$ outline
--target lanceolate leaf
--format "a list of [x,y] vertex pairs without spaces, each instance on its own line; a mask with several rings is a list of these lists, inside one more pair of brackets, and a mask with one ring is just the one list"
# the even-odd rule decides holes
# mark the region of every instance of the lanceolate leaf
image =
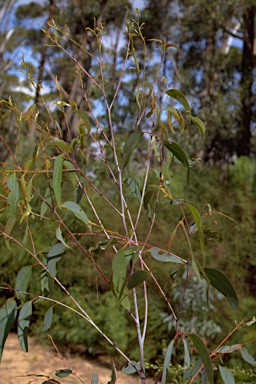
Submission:
[[187,179],[189,185],[190,177],[190,167],[187,156],[183,150],[181,146],[174,142],[164,141],[163,144],[182,164],[187,170]]
[[60,155],[55,158],[55,160],[53,172],[53,188],[55,195],[57,203],[60,209],[61,209],[61,190],[62,174],[63,164],[63,160],[61,155]]
[[[17,291],[22,291],[26,292],[28,287],[29,283],[32,273],[32,266],[25,266],[19,271],[16,278],[15,289]],[[25,301],[26,294],[20,293],[17,292],[16,294],[17,298],[21,300],[21,301]]]
[[200,130],[202,136],[204,134],[206,129],[205,130],[205,126],[202,120],[197,117],[191,116],[190,117],[191,120]]
[[127,249],[121,248],[115,255],[112,264],[112,269],[113,273],[112,276],[112,290],[115,296],[119,299],[121,303],[126,309],[130,309],[130,304],[128,296],[128,291],[126,287],[126,274],[127,268],[129,263],[132,258],[132,253]]
[[74,110],[71,112],[78,114],[82,120],[86,127],[87,128],[87,132],[90,133],[91,129],[91,125],[86,112],[79,110]]
[[64,369],[61,369],[56,371],[55,374],[57,377],[64,378],[70,375],[71,373],[72,375],[72,370],[68,368]]
[[133,152],[139,144],[142,138],[143,134],[143,132],[133,132],[128,138],[125,143],[123,151],[125,157],[123,165],[123,168],[125,168],[129,162],[131,156]]
[[255,365],[256,365],[256,361],[248,352],[246,348],[243,348],[241,352],[241,354],[244,360],[250,364]]
[[18,319],[18,339],[22,349],[25,351],[23,352],[28,352],[28,343],[27,339],[28,331],[32,314],[32,301],[27,301],[23,306],[20,311]]
[[189,112],[190,114],[191,110],[187,100],[183,94],[183,93],[176,89],[170,89],[165,92],[165,93],[172,98],[177,100],[184,106],[185,110]]
[[46,202],[46,204],[43,200],[42,203],[40,212],[40,216],[44,216],[44,215],[49,207],[48,208],[48,204],[51,205],[52,201],[52,197],[50,188],[48,186],[45,192],[44,198]]
[[17,314],[17,306],[16,302],[13,298],[9,298],[6,302],[2,307],[0,310],[0,362],[1,360],[5,342],[10,331]]
[[199,239],[202,252],[204,251],[204,237],[201,225],[201,217],[199,213],[195,207],[189,204],[186,204],[190,210],[192,214],[195,221],[195,225],[194,223],[190,228],[190,234],[193,234],[193,232],[198,231]]
[[53,307],[50,307],[45,314],[44,319],[44,325],[42,329],[42,332],[44,332],[50,329],[52,323],[53,315]]
[[128,178],[124,180],[124,182],[127,188],[129,188],[133,195],[140,201],[141,201],[141,193],[138,182],[134,179],[132,178]]
[[211,285],[214,287],[226,297],[231,307],[234,311],[238,309],[239,304],[237,295],[235,290],[231,282],[226,275],[222,272],[216,269],[212,268],[203,268],[203,270],[205,274],[209,280]]
[[224,367],[223,367],[219,365],[219,370],[222,378],[225,384],[235,384],[235,381],[232,373],[228,368]]
[[192,334],[188,334],[188,335],[193,343],[199,354],[202,360],[205,367],[206,373],[207,371],[208,379],[210,384],[213,384],[213,372],[212,365],[209,353],[200,337],[197,335],[193,333]]
[[134,272],[129,281],[127,287],[128,285],[128,289],[132,289],[144,282],[147,278],[149,276],[147,272],[140,270],[142,271],[138,271]]
[[169,344],[166,351],[165,355],[163,368],[162,379],[161,384],[166,384],[167,380],[168,369],[171,361],[172,352],[174,343],[174,340],[172,340]]
[[[11,234],[11,232],[16,222],[17,218],[15,214],[13,215],[11,215],[8,219],[6,223],[6,230],[7,234]],[[4,236],[4,239],[6,247],[10,250],[11,250],[11,248],[9,242],[10,241],[9,237]]]
[[66,201],[66,202],[62,204],[62,207],[67,209],[72,212],[75,216],[85,224],[87,225],[90,230],[91,228],[91,226],[89,224],[89,220],[86,214],[78,204],[74,202],[70,201]]
[[71,249],[71,247],[67,244],[63,238],[62,233],[60,228],[59,226],[56,230],[56,238],[67,248]]
[[150,248],[149,251],[151,255],[155,260],[163,262],[169,262],[183,264],[187,262],[174,254],[170,253],[167,254],[167,253],[160,254],[160,253],[159,249],[154,248]]
[[185,367],[189,367],[190,365],[190,355],[188,346],[187,342],[183,337],[182,342],[183,340],[184,350],[184,365]]
[[71,149],[70,143],[69,145],[66,141],[57,139],[58,140],[54,140],[51,144],[51,146],[54,146],[59,148],[63,150],[68,153],[71,153],[72,151],[72,147]]
[[54,277],[56,276],[56,265],[58,261],[62,258],[62,254],[64,253],[66,248],[62,243],[57,243],[59,244],[55,244],[50,250],[47,255],[47,267],[49,271],[51,276]]
[[17,205],[19,200],[19,187],[18,182],[16,177],[16,173],[13,172],[10,176],[7,183],[7,186],[10,190],[11,191],[8,195],[7,201],[8,203],[8,208],[6,209],[6,213],[7,217],[14,215],[17,209]]

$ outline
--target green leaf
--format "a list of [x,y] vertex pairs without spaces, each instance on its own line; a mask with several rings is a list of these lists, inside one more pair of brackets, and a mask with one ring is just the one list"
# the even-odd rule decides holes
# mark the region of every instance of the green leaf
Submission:
[[50,307],[46,312],[44,318],[44,326],[42,328],[42,332],[44,332],[50,329],[52,323],[53,315],[53,307]]
[[11,192],[8,195],[7,200],[8,206],[6,210],[6,214],[8,218],[9,217],[15,214],[17,209],[17,207],[19,200],[20,193],[19,192],[19,185],[16,177],[16,173],[14,171],[10,176],[7,183],[7,187],[9,188]]
[[58,377],[63,378],[68,377],[71,373],[72,375],[72,370],[67,368],[68,369],[61,369],[56,371],[55,374]]
[[62,254],[65,252],[66,248],[62,243],[57,243],[59,244],[55,244],[49,251],[46,258],[47,258],[47,267],[51,276],[54,277],[55,277],[57,272],[56,267],[57,262],[62,258]]
[[153,268],[152,266],[152,272],[156,272],[160,274],[163,277],[168,280],[170,279],[170,274],[164,269],[154,266]]
[[51,144],[49,145],[54,146],[63,150],[68,153],[68,154],[72,152],[72,147],[71,149],[70,143],[69,145],[66,141],[57,139],[55,140],[53,140]]
[[71,249],[71,247],[67,244],[63,238],[62,233],[60,228],[59,226],[56,230],[56,238],[67,248]]
[[91,125],[86,112],[79,110],[73,110],[72,112],[79,115],[85,125],[87,129],[87,131],[90,135],[91,129]]
[[163,141],[163,145],[177,158],[187,170],[187,181],[189,185],[190,177],[190,167],[187,156],[181,146],[180,146],[176,143],[175,142]]
[[125,143],[124,147],[123,152],[125,156],[124,162],[123,164],[123,168],[125,168],[129,162],[131,156],[133,152],[139,144],[142,138],[143,134],[143,132],[133,132],[128,138]]
[[161,384],[166,384],[167,380],[168,370],[170,365],[172,353],[174,342],[174,340],[172,340],[169,344],[166,351],[164,361],[163,367],[162,378]]
[[[17,218],[15,214],[9,217],[6,223],[6,232],[7,234],[11,234],[11,232],[17,220]],[[9,245],[10,240],[9,237],[5,236],[4,235],[4,239],[6,247],[10,250],[11,250],[10,243]]]
[[191,110],[187,100],[183,94],[183,93],[178,90],[174,89],[170,89],[164,92],[172,98],[177,100],[184,106],[185,110],[191,113]]
[[203,253],[204,249],[204,237],[201,224],[201,217],[197,209],[193,206],[187,203],[186,204],[187,206],[190,210],[192,214],[195,221],[195,224],[191,225],[190,228],[190,234],[192,234],[196,231],[198,231],[200,246]]
[[97,374],[93,374],[91,384],[98,384],[99,383],[98,380],[98,375]]
[[127,287],[129,288],[127,289],[132,289],[144,282],[148,277],[149,276],[147,272],[140,270],[142,271],[138,271],[134,272],[129,281]]
[[115,296],[117,297],[124,308],[130,309],[130,302],[128,296],[128,291],[126,287],[126,278],[127,268],[130,261],[133,255],[131,250],[121,248],[115,255],[113,259],[112,266],[112,272],[113,270],[112,279],[112,290]]
[[187,262],[174,254],[170,253],[166,254],[168,253],[159,254],[160,250],[155,248],[150,248],[149,251],[151,255],[155,260],[163,262],[167,262],[183,264]]
[[51,191],[49,187],[48,186],[45,192],[44,198],[46,202],[46,204],[43,200],[42,202],[40,212],[41,220],[42,218],[42,216],[44,216],[49,207],[50,205],[51,207],[52,200],[52,196]]
[[182,339],[184,347],[184,367],[189,367],[190,365],[190,355],[188,345],[185,339],[183,337]]
[[241,354],[244,360],[250,364],[255,365],[256,365],[256,361],[248,352],[246,348],[243,348],[241,352]]
[[[166,109],[169,113],[169,114],[173,116],[180,125],[183,133],[185,127],[185,121],[183,116],[176,108],[172,107],[167,107]],[[173,123],[170,121],[169,120],[170,128],[173,132],[172,125]]]
[[[16,279],[15,286],[15,290],[18,291],[22,291],[26,292],[31,278],[32,272],[32,267],[31,265],[29,266],[24,266],[18,273]],[[16,294],[17,298],[23,302],[25,301],[26,295],[26,294],[16,292]]]
[[210,384],[213,384],[213,372],[211,360],[210,356],[203,342],[199,336],[193,333],[189,334],[188,335],[193,343],[199,354],[205,367],[205,369],[207,373]]
[[87,225],[90,230],[91,230],[91,226],[89,224],[89,220],[87,216],[80,206],[76,203],[71,201],[66,201],[66,202],[62,204],[62,207],[67,209],[72,212],[75,216],[85,224]]
[[191,120],[200,130],[202,136],[204,134],[206,129],[204,124],[202,120],[197,117],[191,116],[190,117]]
[[13,298],[9,298],[1,308],[0,311],[0,362],[1,360],[5,342],[10,331],[17,314],[17,306],[16,302]]
[[53,173],[53,188],[55,195],[57,203],[60,209],[61,209],[61,192],[62,174],[63,164],[63,160],[61,155],[60,155],[55,158]]
[[64,168],[70,171],[69,173],[68,171],[68,177],[66,171],[65,175],[71,182],[74,189],[75,188],[77,187],[77,182],[76,175],[74,169],[74,167],[72,163],[66,160],[64,160],[63,164]]
[[223,367],[219,365],[219,370],[222,378],[225,384],[235,384],[235,382],[234,377],[232,373],[227,367]]
[[235,290],[231,282],[226,275],[222,272],[216,269],[212,268],[203,268],[203,270],[209,280],[211,285],[224,295],[227,299],[232,309],[235,311],[238,309],[239,304],[237,295]]
[[30,325],[30,321],[32,316],[32,301],[29,301],[24,304],[19,313],[18,320],[18,339],[21,346],[24,352],[28,352],[28,342],[27,338],[29,325]]
[[133,178],[126,178],[124,181],[125,184],[127,188],[129,188],[133,195],[140,201],[141,201],[141,193],[138,182]]
[[132,361],[133,365],[132,366],[129,362],[127,366],[122,368],[121,372],[124,374],[128,374],[126,375],[132,374],[138,371],[139,369],[140,371],[141,366],[140,362],[136,363],[135,361]]

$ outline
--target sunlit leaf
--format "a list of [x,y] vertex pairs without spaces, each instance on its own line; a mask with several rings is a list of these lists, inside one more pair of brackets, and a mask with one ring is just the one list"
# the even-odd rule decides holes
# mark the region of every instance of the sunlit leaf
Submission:
[[160,254],[160,250],[156,248],[150,248],[149,251],[151,255],[155,260],[163,262],[167,262],[183,264],[187,262],[175,254],[169,253],[164,253]]
[[216,269],[212,268],[203,268],[203,270],[209,280],[211,285],[214,287],[226,297],[232,309],[235,311],[237,310],[239,305],[238,300],[238,298],[235,290],[231,282],[226,275],[222,272]]
[[1,360],[5,342],[10,331],[17,314],[17,306],[16,302],[13,298],[9,298],[1,308],[0,311],[0,362]]
[[44,332],[50,329],[52,323],[53,315],[53,307],[50,307],[46,312],[44,318],[44,326],[42,328],[42,332]]
[[183,93],[176,89],[170,89],[164,92],[172,98],[177,100],[184,106],[185,110],[189,112],[190,114],[191,110],[187,100],[183,94]]
[[225,384],[235,384],[235,382],[234,377],[232,373],[227,367],[223,367],[219,365],[219,370],[222,378]]
[[123,168],[125,168],[129,162],[131,156],[133,152],[139,144],[142,138],[143,134],[143,132],[133,132],[128,138],[125,143],[123,151],[124,155],[124,159]]
[[168,370],[170,365],[172,354],[174,342],[174,340],[172,340],[169,344],[166,351],[164,361],[163,367],[162,378],[161,384],[166,384],[167,380]]
[[18,338],[20,345],[24,352],[28,352],[28,339],[27,341],[28,329],[30,324],[32,313],[32,301],[27,301],[22,307],[19,313],[17,326],[18,328]]
[[133,274],[128,282],[128,286],[127,284],[128,289],[132,289],[144,282],[148,277],[149,276],[147,272],[140,270],[142,271],[137,271],[133,273]]
[[175,142],[163,141],[163,145],[178,159],[187,170],[187,181],[189,185],[190,177],[190,167],[187,156],[181,146],[180,146],[176,143]]
[[[18,273],[16,279],[15,286],[15,290],[17,291],[21,291],[26,292],[32,275],[32,266],[30,265],[26,266],[24,266]],[[16,292],[16,297],[22,301],[25,301],[26,295],[26,294]]]
[[193,343],[199,354],[205,367],[205,369],[207,373],[208,379],[210,383],[211,384],[213,384],[213,372],[211,360],[209,353],[203,342],[199,336],[193,333],[189,334],[188,335]]
[[53,188],[55,195],[57,203],[60,209],[61,209],[61,192],[62,174],[63,164],[63,160],[61,155],[60,155],[55,158],[53,173]]

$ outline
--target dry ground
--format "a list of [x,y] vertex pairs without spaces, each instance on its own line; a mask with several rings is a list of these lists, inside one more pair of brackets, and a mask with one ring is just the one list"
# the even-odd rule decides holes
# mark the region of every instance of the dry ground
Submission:
[[[78,374],[85,384],[91,384],[93,374],[98,374],[100,384],[107,384],[111,377],[111,369],[106,368],[93,361],[88,361],[79,356],[65,356],[65,360],[61,361],[53,347],[41,346],[35,343],[34,339],[29,338],[29,353],[24,353],[21,348],[16,334],[10,334],[6,342],[0,367],[0,384],[22,384],[33,383],[40,384],[47,380],[46,378],[33,376],[23,377],[29,374],[39,374],[48,376],[64,384],[71,384],[82,383],[75,376],[71,375],[62,379],[55,376],[55,371],[58,369],[70,368]],[[118,371],[118,384],[139,384],[140,380],[135,376],[131,376],[123,375]]]

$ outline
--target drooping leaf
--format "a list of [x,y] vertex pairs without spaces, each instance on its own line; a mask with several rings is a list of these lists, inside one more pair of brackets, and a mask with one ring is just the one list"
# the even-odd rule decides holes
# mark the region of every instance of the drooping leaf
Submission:
[[123,151],[124,155],[124,159],[123,168],[125,168],[129,162],[131,156],[133,152],[139,144],[142,138],[143,134],[143,132],[133,132],[128,138],[125,143]]
[[190,116],[191,121],[200,129],[201,135],[203,135],[204,134],[206,129],[204,124],[202,120],[200,118],[192,116]]
[[55,374],[58,377],[63,378],[68,377],[71,373],[72,375],[72,370],[68,368],[64,369],[61,369],[56,371]]
[[53,315],[53,307],[50,307],[46,312],[44,318],[44,326],[42,328],[42,332],[44,332],[50,329],[52,323]]
[[241,354],[244,360],[250,364],[252,365],[256,365],[256,361],[248,352],[246,348],[243,348],[241,352]]
[[25,174],[24,173],[21,177],[21,186],[24,197],[26,201],[30,202],[32,198],[29,193],[28,190],[25,178]]
[[66,141],[57,139],[52,141],[51,146],[54,146],[63,150],[68,153],[68,154],[72,152],[72,147],[71,149],[70,143],[69,145]]
[[128,295],[128,291],[126,285],[126,276],[127,268],[129,263],[132,258],[132,254],[130,250],[121,248],[115,255],[113,259],[112,266],[112,290],[114,294],[119,300],[122,305],[127,309],[130,309],[130,303]]
[[91,129],[91,125],[86,112],[76,109],[77,110],[73,110],[72,112],[79,115],[87,129],[87,132],[90,133]]
[[167,380],[168,370],[170,365],[172,354],[174,342],[174,340],[172,340],[169,344],[166,351],[164,361],[163,367],[162,378],[161,384],[166,384]]
[[28,352],[28,339],[27,341],[28,330],[30,323],[32,315],[32,301],[27,301],[20,310],[18,318],[18,325],[17,323],[18,331],[18,338],[20,345],[24,352]]
[[149,251],[151,255],[155,260],[163,262],[169,262],[182,264],[186,263],[186,260],[184,260],[178,256],[172,253],[167,254],[167,253],[160,254],[160,250],[156,248],[150,248]]
[[62,204],[62,207],[67,209],[72,212],[75,216],[85,224],[87,225],[87,226],[91,231],[91,227],[89,223],[89,220],[86,214],[78,204],[74,202],[70,201],[66,201],[66,202]]
[[[182,130],[183,132],[185,128],[185,120],[183,116],[179,111],[179,110],[173,107],[168,107],[167,110],[169,114],[173,116],[180,125]],[[171,118],[169,122],[169,126],[173,131],[172,125]]]
[[[26,292],[32,275],[32,266],[30,265],[26,266],[24,266],[18,273],[16,279],[15,286],[15,290],[17,291],[21,291]],[[23,302],[25,301],[26,295],[26,294],[16,292],[16,294],[17,298]]]
[[149,276],[147,272],[140,270],[142,271],[137,271],[133,273],[133,274],[128,282],[128,286],[127,284],[128,289],[132,289],[144,282],[148,277]]
[[19,192],[19,186],[15,172],[13,172],[10,176],[7,182],[7,186],[10,190],[11,191],[8,195],[7,199],[8,207],[7,206],[6,213],[7,217],[9,217],[15,214],[17,209],[17,207],[19,200],[20,193]]
[[222,378],[225,384],[235,384],[235,382],[234,377],[232,373],[227,367],[222,367],[224,366],[219,365],[219,370]]
[[62,243],[57,243],[59,244],[55,244],[49,251],[46,258],[47,258],[47,267],[52,277],[55,277],[57,272],[56,267],[57,262],[62,258],[62,254],[65,252],[66,248]]
[[[14,214],[9,217],[6,223],[6,232],[7,234],[11,234],[11,232],[17,220],[16,214]],[[10,240],[9,237],[5,236],[4,235],[4,239],[6,247],[10,250],[11,250],[10,244]]]
[[71,172],[68,172],[68,177],[66,171],[65,175],[71,181],[73,188],[76,188],[77,186],[77,181],[75,173],[73,164],[70,162],[66,160],[64,160],[63,163],[63,167]]
[[199,354],[205,367],[205,369],[207,373],[208,379],[210,383],[211,384],[213,384],[213,372],[211,360],[210,356],[207,349],[204,344],[200,337],[196,334],[192,333],[190,334],[188,334],[188,335],[193,343]]
[[235,290],[231,282],[226,275],[222,272],[216,269],[212,268],[203,268],[203,270],[209,280],[211,285],[224,295],[227,299],[232,309],[235,311],[238,309],[239,304],[237,295]]
[[202,252],[204,251],[204,237],[202,229],[201,221],[201,217],[198,211],[195,207],[190,204],[186,203],[187,206],[190,210],[192,214],[195,221],[195,224],[192,224],[190,228],[190,234],[192,234],[196,231],[198,231],[199,239]]
[[127,188],[129,188],[133,195],[140,201],[141,201],[141,193],[138,182],[133,178],[128,178],[124,180],[124,182]]
[[63,238],[62,233],[60,228],[59,226],[56,230],[56,238],[67,248],[71,249],[71,247],[67,244]]
[[91,382],[91,384],[98,384],[99,383],[98,379],[98,375],[97,374],[93,374]]
[[183,94],[183,93],[176,89],[170,89],[164,92],[172,98],[179,101],[184,107],[187,112],[191,113],[191,111],[190,107],[186,98]]
[[163,145],[176,157],[187,170],[187,181],[189,185],[190,179],[190,167],[187,156],[181,146],[174,142],[164,141],[163,140]]
[[17,306],[16,302],[13,298],[9,298],[1,308],[0,311],[0,362],[1,360],[5,342],[10,331],[17,314]]
[[29,237],[29,233],[28,228],[26,225],[25,233],[22,241],[22,245],[23,247],[19,255],[18,263],[18,265],[20,261],[21,261],[23,257],[26,253],[26,249],[25,249],[27,245]]
[[60,209],[61,209],[61,190],[62,176],[63,164],[63,160],[61,155],[60,155],[55,158],[53,173],[53,188],[57,203]]
[[189,367],[190,365],[190,355],[188,345],[185,339],[183,337],[182,339],[184,347],[184,365],[185,367]]
[[50,205],[51,207],[52,200],[52,196],[51,191],[49,187],[48,186],[45,192],[44,198],[46,202],[42,201],[40,212],[40,215],[41,217],[44,216],[49,207]]

